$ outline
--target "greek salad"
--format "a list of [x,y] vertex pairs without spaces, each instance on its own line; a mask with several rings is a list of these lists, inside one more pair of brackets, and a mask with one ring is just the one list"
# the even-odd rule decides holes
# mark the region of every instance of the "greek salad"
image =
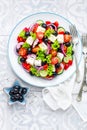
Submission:
[[53,22],[49,21],[37,20],[32,26],[28,27],[26,27],[21,31],[17,37],[16,53],[18,57],[18,62],[30,75],[35,76],[36,76],[48,79],[52,79],[56,76],[60,75],[61,74],[65,71],[72,65],[73,61],[73,55],[74,53],[73,48],[73,44],[71,40],[72,37],[71,36],[70,32],[68,31],[63,27],[59,25],[58,21]]

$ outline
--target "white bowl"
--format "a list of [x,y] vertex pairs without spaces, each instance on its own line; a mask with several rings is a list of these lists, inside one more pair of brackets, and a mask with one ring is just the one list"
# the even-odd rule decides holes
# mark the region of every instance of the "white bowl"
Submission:
[[[29,75],[29,73],[28,73],[23,69],[21,65],[19,65],[17,59],[17,55],[15,54],[14,49],[17,43],[16,38],[17,40],[17,37],[20,32],[24,27],[28,27],[36,21],[40,19],[44,21],[58,21],[60,25],[64,27],[68,32],[69,30],[69,25],[72,25],[72,23],[68,20],[61,16],[57,14],[46,12],[40,12],[42,13],[38,13],[30,15],[21,20],[14,28],[11,33],[9,38],[8,45],[8,57],[10,62],[9,66],[10,65],[17,76],[21,79],[27,83],[37,87],[42,87],[55,86],[57,84],[64,82],[66,80],[75,73],[76,68],[75,65],[75,61],[74,61],[72,66],[67,69],[67,70],[62,73],[64,74],[59,75],[53,79],[52,80],[48,80],[44,79],[34,76]],[[78,42],[77,49],[78,65],[80,64],[82,53],[82,46],[79,34],[78,33],[79,44]]]

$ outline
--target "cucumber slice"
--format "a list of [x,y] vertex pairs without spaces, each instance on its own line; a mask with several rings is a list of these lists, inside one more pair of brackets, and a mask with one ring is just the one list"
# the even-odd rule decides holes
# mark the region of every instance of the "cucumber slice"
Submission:
[[41,70],[40,73],[41,78],[42,77],[46,77],[48,73],[47,72],[46,70]]
[[57,74],[59,75],[63,73],[64,69],[64,65],[61,63],[59,68],[57,70]]
[[21,56],[18,56],[18,63],[21,64],[20,58],[21,60]]
[[65,63],[68,63],[70,59],[71,60],[72,60],[72,56],[70,55],[67,56],[63,58],[65,59],[63,59]]
[[58,33],[61,32],[65,32],[65,29],[62,27],[58,27]]
[[37,20],[36,23],[41,24],[45,22],[42,20]]

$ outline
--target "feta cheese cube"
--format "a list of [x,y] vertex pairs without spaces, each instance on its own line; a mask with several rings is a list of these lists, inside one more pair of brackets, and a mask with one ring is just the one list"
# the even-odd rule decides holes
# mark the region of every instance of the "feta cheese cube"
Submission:
[[63,43],[64,41],[64,35],[62,34],[58,34],[57,39],[59,43]]
[[35,65],[34,64],[35,59],[31,57],[28,57],[26,60],[27,63],[31,65]]
[[53,42],[57,39],[57,37],[51,34],[49,38],[48,39]]
[[39,25],[36,32],[43,32],[44,33],[46,29],[40,26]]
[[32,45],[34,41],[35,40],[31,37],[33,36],[29,36],[26,41],[28,44]]
[[43,41],[40,45],[39,43],[39,47],[43,50],[47,50],[49,48],[47,46]]
[[34,64],[36,65],[34,66],[41,66],[41,60],[35,60]]
[[62,53],[58,52],[57,55],[61,60],[63,59],[64,55]]

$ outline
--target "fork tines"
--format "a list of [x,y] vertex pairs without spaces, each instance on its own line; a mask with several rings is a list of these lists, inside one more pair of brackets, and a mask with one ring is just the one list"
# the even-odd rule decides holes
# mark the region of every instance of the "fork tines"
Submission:
[[72,36],[77,37],[78,33],[77,35],[77,30],[75,25],[70,25],[69,28],[72,35]]
[[87,44],[87,34],[84,33],[82,36],[82,42],[83,44]]

